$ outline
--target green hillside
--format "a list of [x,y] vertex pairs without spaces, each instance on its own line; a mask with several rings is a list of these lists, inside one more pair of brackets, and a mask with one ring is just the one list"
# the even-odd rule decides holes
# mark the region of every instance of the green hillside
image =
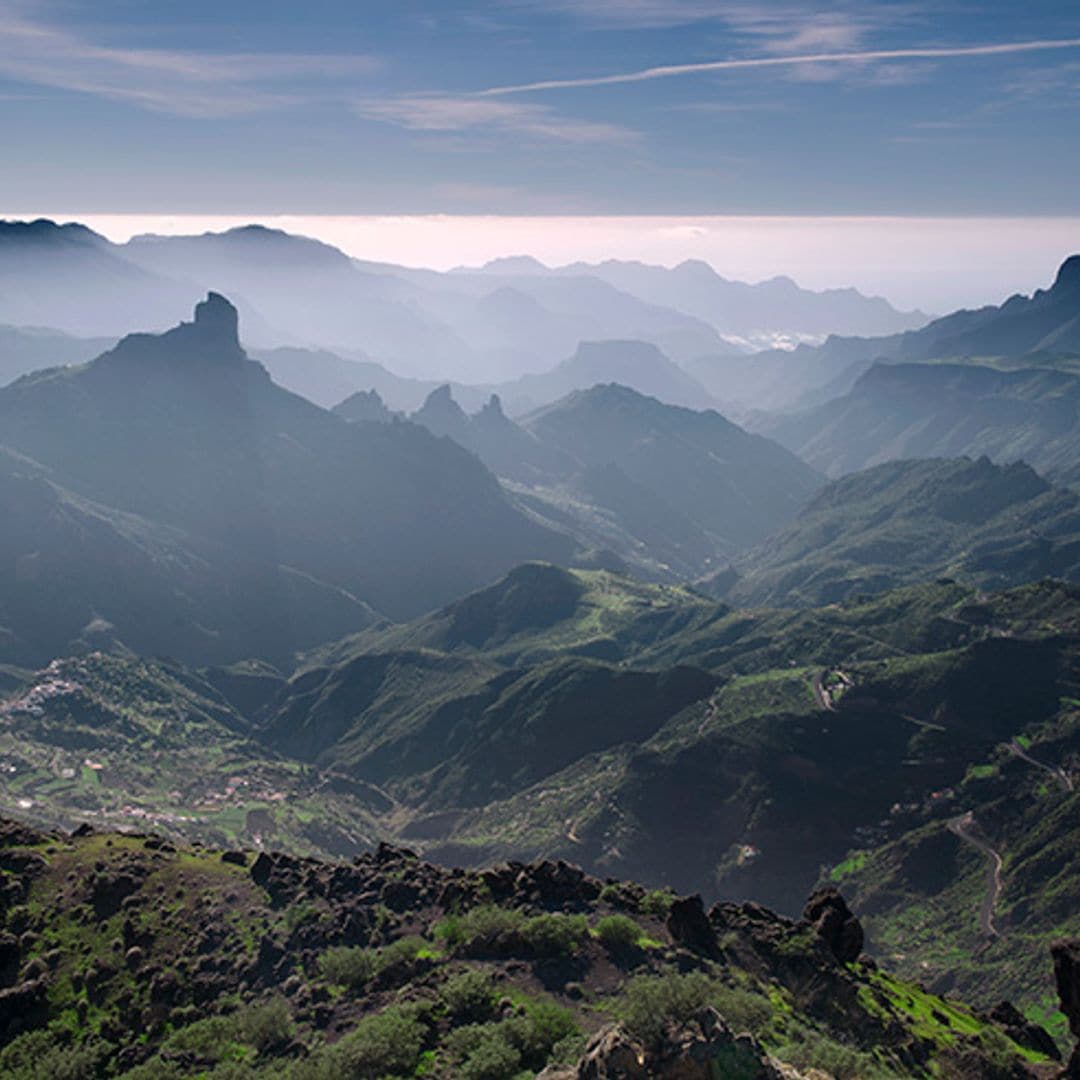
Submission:
[[861,593],[883,592],[904,584],[948,575],[985,588],[1000,588],[1046,577],[1080,581],[1080,498],[1070,490],[1053,487],[1025,465],[996,466],[985,459],[902,461],[881,465],[834,482],[815,497],[792,524],[739,560],[733,585],[722,593],[728,601],[749,606],[802,603],[819,606]]
[[1054,1051],[1035,1028],[997,1022],[955,1000],[945,1000],[858,959],[859,925],[835,893],[812,896],[804,921],[785,920],[758,906],[717,905],[706,914],[699,898],[678,899],[626,882],[601,882],[566,864],[545,862],[466,872],[428,865],[409,851],[383,846],[350,865],[167,843],[163,839],[81,831],[74,836],[39,833],[9,821],[1,823],[5,1002],[18,1002],[18,1013],[4,1013],[0,1070],[13,1080],[58,1076],[168,1080],[179,1077],[387,1080],[415,1075],[458,1080],[507,1080],[527,1076],[623,1075],[618,1062],[633,1061],[649,1075],[706,1075],[778,1080],[814,1080],[822,1075],[906,1080],[961,1075],[1016,1077]]

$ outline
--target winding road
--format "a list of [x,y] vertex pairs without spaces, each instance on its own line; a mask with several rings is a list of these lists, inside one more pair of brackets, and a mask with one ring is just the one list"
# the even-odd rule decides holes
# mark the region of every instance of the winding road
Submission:
[[1002,887],[1001,875],[1002,861],[1000,854],[984,841],[975,836],[970,830],[976,826],[974,814],[970,811],[965,814],[949,821],[947,825],[948,829],[961,839],[978,848],[988,860],[986,894],[980,909],[979,921],[981,933],[988,939],[1000,936],[994,922],[994,913]]
[[1017,740],[1013,740],[1008,748],[1019,758],[1051,774],[1060,783],[1067,792],[1071,792],[1075,790],[1073,781],[1071,776],[1064,768],[1051,766],[1032,757]]

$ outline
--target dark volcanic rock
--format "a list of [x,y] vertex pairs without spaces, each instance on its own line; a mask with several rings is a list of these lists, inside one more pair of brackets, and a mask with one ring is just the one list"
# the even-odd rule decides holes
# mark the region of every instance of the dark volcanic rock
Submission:
[[543,1080],[715,1080],[719,1077],[735,1080],[781,1080],[781,1075],[770,1063],[760,1045],[748,1035],[735,1035],[714,1008],[705,1008],[686,1025],[667,1028],[657,1045],[645,1046],[618,1027],[604,1029],[591,1040],[578,1066],[567,1068],[550,1068],[540,1075]]
[[1061,1061],[1061,1055],[1056,1044],[1052,1038],[1042,1027],[1027,1020],[1011,1002],[1002,1001],[986,1014],[986,1019],[999,1027],[1015,1042],[1039,1053],[1043,1054],[1052,1060]]
[[22,1031],[30,1030],[45,1023],[48,1018],[48,986],[43,979],[33,979],[22,983],[16,987],[0,991],[0,1038],[7,1039]]
[[[1055,942],[1051,949],[1053,959],[1056,984],[1062,1010],[1069,1022],[1070,1029],[1074,1036],[1080,1038],[1080,939],[1071,939]],[[1080,1044],[1075,1049],[1066,1070],[1062,1075],[1069,1080],[1080,1078]]]
[[851,912],[843,898],[835,888],[827,887],[815,891],[808,900],[803,915],[825,942],[837,960],[842,963],[855,962],[863,950],[864,933],[858,920]]
[[674,900],[667,916],[667,929],[676,943],[695,952],[708,956],[715,956],[718,949],[716,935],[705,913],[701,896],[695,895]]

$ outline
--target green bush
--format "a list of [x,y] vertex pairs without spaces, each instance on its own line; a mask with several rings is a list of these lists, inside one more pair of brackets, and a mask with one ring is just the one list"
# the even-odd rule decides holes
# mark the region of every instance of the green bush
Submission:
[[449,1017],[455,1024],[483,1022],[491,1019],[494,1014],[496,1006],[496,997],[489,978],[483,972],[471,970],[454,976],[445,982],[439,992],[439,1002]]
[[668,888],[650,891],[644,896],[639,906],[639,910],[644,914],[660,917],[666,917],[675,899],[674,893]]
[[331,983],[353,990],[363,988],[379,974],[392,968],[405,966],[413,962],[419,953],[427,944],[423,938],[413,936],[401,939],[377,950],[361,947],[335,946],[325,951],[319,959],[320,974]]
[[453,949],[462,943],[464,939],[464,921],[462,916],[455,912],[447,915],[436,923],[432,930],[432,935],[436,940],[441,941],[449,948]]
[[549,957],[570,955],[580,948],[588,936],[588,925],[584,915],[544,914],[527,920],[521,928],[521,935],[527,946],[539,956]]
[[520,931],[526,920],[524,913],[515,909],[504,908],[493,904],[487,904],[472,909],[461,915],[449,915],[438,923],[434,929],[435,936],[446,942],[449,946],[467,949],[489,948]]
[[716,989],[709,978],[697,972],[683,975],[639,976],[629,981],[616,1008],[617,1015],[630,1034],[650,1044],[658,1042],[667,1023],[683,1024],[688,1021],[704,1007],[712,1003]]
[[641,927],[632,919],[624,915],[616,914],[603,917],[598,922],[595,928],[596,936],[604,947],[610,950],[615,951],[632,948],[638,944],[645,935]]
[[519,1013],[497,1022],[470,1024],[453,1030],[445,1041],[445,1049],[454,1065],[453,1075],[471,1080],[502,1080],[516,1076],[523,1068],[531,1073],[540,1072],[550,1060],[557,1046],[569,1052],[569,1041],[581,1039],[572,1012],[550,1001],[528,999],[519,1006]]
[[800,1069],[818,1069],[839,1080],[873,1080],[893,1074],[881,1068],[871,1055],[836,1042],[800,1025],[789,1036],[789,1041],[773,1052],[777,1058]]
[[109,1052],[107,1044],[95,1040],[83,1046],[72,1046],[67,1043],[71,1036],[66,1032],[42,1029],[18,1036],[0,1051],[0,1075],[11,1080],[41,1080],[42,1076],[54,1080],[92,1080],[102,1074]]
[[476,1024],[457,1029],[447,1040],[447,1047],[456,1062],[453,1075],[461,1080],[512,1080],[522,1069],[522,1056],[520,1050],[513,1044],[510,1026],[506,1022],[497,1024]]
[[714,986],[712,1003],[731,1028],[738,1033],[749,1032],[756,1035],[766,1027],[772,1019],[775,1011],[773,1005],[767,996],[745,989],[718,984]]
[[363,987],[375,976],[377,968],[377,959],[374,951],[363,947],[335,946],[323,953],[319,959],[319,970],[323,977],[331,983],[351,989],[357,989]]
[[304,1061],[295,1064],[286,1075],[289,1080],[381,1080],[386,1077],[409,1076],[414,1074],[420,1062],[425,1028],[409,1011],[392,1006],[381,1013],[362,1019],[351,1033]]
[[423,938],[416,936],[410,936],[396,941],[378,950],[376,957],[376,974],[398,966],[404,966],[412,963],[427,945]]
[[612,883],[603,885],[599,894],[599,901],[606,903],[614,903],[620,900],[621,894],[619,886]]
[[283,998],[277,997],[262,1005],[251,1006],[240,1011],[235,1018],[235,1030],[241,1041],[261,1052],[283,1045],[292,1037],[295,1027],[289,1006]]
[[181,1028],[173,1033],[165,1041],[161,1049],[171,1053],[191,1053],[204,1060],[218,1062],[241,1059],[246,1052],[241,1043],[236,1016],[210,1016]]
[[320,917],[319,909],[309,902],[301,902],[290,905],[285,912],[285,925],[291,933],[301,926],[318,921]]
[[528,1039],[520,1044],[526,1056],[539,1057],[546,1060],[556,1045],[579,1034],[579,1030],[574,1015],[571,1011],[553,1001],[533,999],[525,1002],[525,1017],[529,1026]]

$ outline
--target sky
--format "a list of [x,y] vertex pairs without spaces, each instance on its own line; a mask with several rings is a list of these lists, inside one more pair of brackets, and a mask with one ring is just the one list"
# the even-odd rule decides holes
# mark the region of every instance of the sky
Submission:
[[[137,215],[147,222],[182,215],[260,220],[282,215],[335,222],[413,222],[396,246],[410,250],[419,236],[439,241],[410,261],[433,266],[445,260],[448,240],[479,228],[492,255],[601,236],[605,218],[663,218],[684,234],[661,262],[703,253],[698,220],[741,217],[759,223],[764,250],[756,275],[817,273],[823,284],[894,282],[903,303],[920,293],[915,272],[900,267],[891,279],[864,262],[844,280],[854,250],[884,265],[913,258],[945,280],[938,253],[1001,288],[1080,246],[1080,3],[1008,0],[543,0],[289,0],[0,0],[0,122],[3,132],[0,213],[7,217]],[[807,234],[819,239],[805,272],[778,260],[785,251],[804,255]],[[874,225],[905,219],[969,219],[940,229]],[[812,222],[825,218],[864,221],[859,240],[841,223],[830,237]],[[648,258],[656,237],[637,226],[627,247]],[[1039,219],[988,238],[986,219]],[[764,219],[797,229],[786,242],[760,225]],[[441,232],[415,224],[459,221]],[[916,250],[915,235],[937,242]],[[567,255],[601,256],[592,248]]]
[[59,205],[88,212],[360,214],[693,214],[1053,215],[1080,213],[1080,5],[1073,0],[916,0],[837,2],[734,0],[288,0],[0,0],[0,119],[5,137],[1,203],[6,211]]

